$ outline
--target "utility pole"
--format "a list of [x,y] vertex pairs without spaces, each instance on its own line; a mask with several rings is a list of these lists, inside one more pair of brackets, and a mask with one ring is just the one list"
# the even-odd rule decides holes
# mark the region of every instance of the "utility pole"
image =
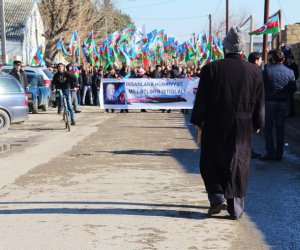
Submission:
[[6,36],[5,19],[5,13],[4,4],[4,0],[0,0],[0,13],[1,31],[1,39],[2,61],[3,64],[6,64]]
[[[265,65],[267,64],[268,56],[268,34],[264,34],[263,37],[263,60]],[[268,21],[269,17],[269,0],[265,0],[264,15],[264,23],[266,23]]]
[[77,64],[80,65],[80,60],[81,52],[82,48],[81,47],[80,37],[79,33],[80,34],[82,29],[81,28],[82,22],[81,24],[82,14],[82,0],[79,0],[79,28],[78,26],[79,35],[77,32],[78,38],[78,60]]
[[212,21],[211,14],[209,14],[209,36],[213,35],[212,34]]
[[281,8],[278,12],[279,18],[279,31],[278,36],[277,47],[278,49],[281,42],[282,38],[282,32],[281,34],[282,26],[281,28],[282,20],[282,12]]
[[229,30],[229,0],[226,0],[226,36]]

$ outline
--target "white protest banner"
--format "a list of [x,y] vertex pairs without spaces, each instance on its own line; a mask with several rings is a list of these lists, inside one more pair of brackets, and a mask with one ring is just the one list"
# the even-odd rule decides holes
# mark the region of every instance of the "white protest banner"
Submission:
[[100,92],[100,104],[102,109],[192,109],[195,99],[196,92],[198,87],[199,78],[183,79],[162,79],[140,78],[127,78],[125,79],[103,79]]

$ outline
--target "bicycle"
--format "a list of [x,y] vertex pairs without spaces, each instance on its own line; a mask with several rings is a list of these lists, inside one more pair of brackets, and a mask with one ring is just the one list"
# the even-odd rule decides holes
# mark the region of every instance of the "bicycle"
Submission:
[[70,113],[68,109],[67,103],[66,96],[63,94],[61,89],[58,89],[57,91],[58,95],[58,99],[59,98],[63,97],[62,98],[63,117],[64,122],[65,120],[65,125],[66,129],[70,132]]

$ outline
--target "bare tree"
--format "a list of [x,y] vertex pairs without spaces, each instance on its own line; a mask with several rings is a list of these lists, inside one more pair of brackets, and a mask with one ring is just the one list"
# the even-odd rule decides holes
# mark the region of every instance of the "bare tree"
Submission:
[[53,61],[58,51],[54,49],[56,43],[61,36],[63,36],[67,42],[71,38],[73,31],[77,30],[81,42],[85,39],[86,35],[90,33],[93,29],[96,42],[104,38],[106,34],[109,34],[116,30],[120,30],[132,22],[129,16],[116,9],[112,1],[110,0],[102,0],[104,1],[96,0],[42,0],[40,4],[40,8],[45,28],[46,47],[45,52],[46,59],[49,61]]
[[[226,33],[226,20],[224,19],[216,19],[218,20],[213,20],[212,29],[212,34],[216,37],[225,37]],[[248,17],[250,15],[247,10],[243,10],[237,14],[231,14],[229,17],[229,21],[230,25],[228,26],[241,26],[243,23]]]

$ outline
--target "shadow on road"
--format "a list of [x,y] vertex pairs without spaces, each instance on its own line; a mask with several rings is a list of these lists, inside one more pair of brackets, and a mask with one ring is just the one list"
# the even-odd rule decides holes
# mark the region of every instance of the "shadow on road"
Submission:
[[176,149],[158,150],[128,150],[106,151],[95,151],[95,153],[107,153],[119,155],[132,155],[153,156],[163,156],[172,157],[178,161],[180,165],[186,173],[195,174],[199,174],[198,159],[199,157],[197,152],[196,152],[192,149],[182,149],[174,148]]
[[193,211],[172,209],[157,209],[153,207],[155,207],[181,208],[198,209],[207,209],[207,207],[201,206],[169,204],[130,203],[128,202],[86,202],[74,201],[40,202],[32,202],[1,202],[0,205],[49,205],[47,204],[56,205],[118,205],[125,206],[123,205],[141,206],[145,206],[153,208],[148,209],[140,208],[36,208],[8,209],[0,210],[0,214],[100,214],[123,215],[152,216],[168,217],[172,217],[190,219],[203,219],[207,218],[206,214],[197,211]]

